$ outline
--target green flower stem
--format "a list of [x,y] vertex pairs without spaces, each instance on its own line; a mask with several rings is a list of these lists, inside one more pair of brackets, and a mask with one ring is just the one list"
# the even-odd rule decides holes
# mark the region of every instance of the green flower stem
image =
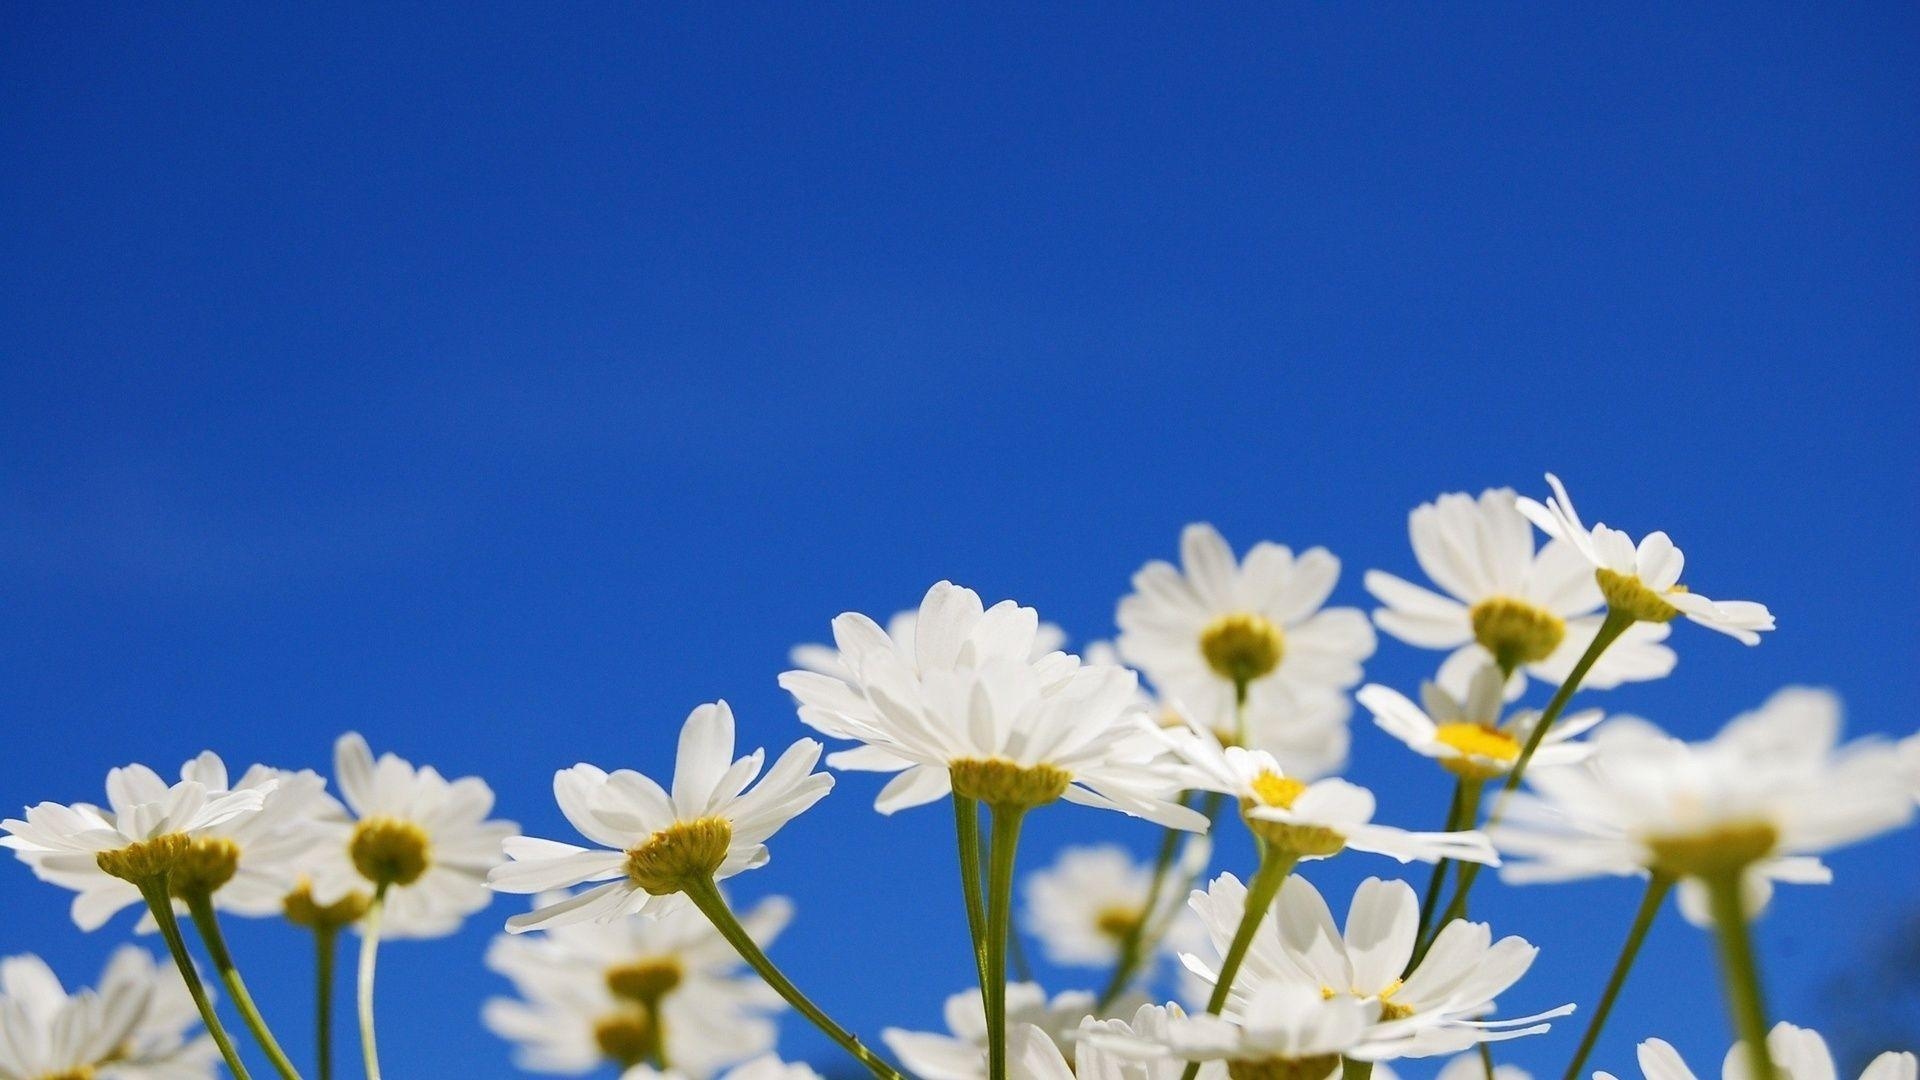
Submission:
[[374,1006],[375,975],[385,897],[388,886],[383,883],[377,886],[374,896],[363,919],[358,968],[358,1015],[366,1080],[381,1080],[375,1025]]
[[165,875],[139,884],[139,889],[156,922],[203,1022],[235,1080],[250,1080],[250,1075],[221,1023],[190,956],[173,909]]
[[[1535,725],[1502,786],[1500,797],[1488,819],[1489,826],[1500,819],[1507,798],[1521,783],[1527,766],[1548,731],[1562,714],[1588,672],[1609,646],[1637,620],[1632,616],[1610,608],[1593,640],[1549,701]],[[1468,895],[1480,871],[1480,863],[1464,863],[1460,866],[1455,891],[1444,915],[1433,928],[1433,932],[1416,951],[1416,965],[1445,924],[1466,916]]]
[[831,1019],[790,981],[764,953],[733,914],[712,878],[704,878],[688,884],[684,891],[689,900],[698,908],[747,963],[786,1001],[881,1080],[907,1080],[900,1072],[862,1044],[859,1039]]
[[989,1080],[1007,1080],[1006,981],[1006,957],[1011,918],[1011,905],[1016,854],[1025,807],[1014,805],[991,805],[990,810],[991,829],[987,899],[986,981],[983,992],[987,1023]]
[[[1447,870],[1452,860],[1442,859],[1435,862],[1422,902],[1415,937],[1416,943],[1425,938],[1438,905]],[[1455,831],[1461,828],[1462,808],[1471,786],[1476,814],[1480,790],[1479,781],[1460,776],[1456,781],[1445,824],[1446,831]]]
[[313,930],[315,945],[315,1062],[318,1080],[332,1080],[332,1026],[334,970],[338,930],[332,927],[320,927]]
[[977,800],[956,792],[952,796],[955,817],[960,869],[967,918],[974,956],[976,972],[984,994],[987,981],[985,941],[985,917],[981,869],[982,863]]
[[1747,1047],[1750,1080],[1774,1080],[1776,1073],[1767,1041],[1768,1025],[1764,996],[1743,901],[1741,885],[1742,871],[1737,870],[1706,879],[1719,945],[1723,986],[1736,1031]]
[[[1179,847],[1189,833],[1169,827],[1165,830],[1140,920],[1129,929],[1122,941],[1117,965],[1095,1006],[1095,1014],[1104,1013],[1128,987],[1141,966],[1154,956],[1171,920],[1162,920],[1158,926],[1148,925],[1160,902]],[[1204,797],[1200,810],[1212,828],[1225,801],[1222,793],[1208,791]],[[1177,886],[1182,894],[1191,892],[1205,870],[1203,866],[1188,874]]]
[[1564,1075],[1565,1080],[1579,1080],[1585,1064],[1593,1050],[1646,936],[1675,880],[1664,874],[1654,873],[1651,877],[1624,944],[1601,997],[1579,1045]]
[[1370,1080],[1373,1072],[1373,1063],[1369,1061],[1359,1061],[1349,1058],[1342,1058],[1342,1080]]
[[300,1080],[300,1074],[274,1037],[252,998],[232,958],[221,931],[210,893],[203,889],[184,897],[190,916],[200,935],[210,958],[247,1026],[279,1075],[287,1080]]
[[[1227,950],[1206,1010],[1210,1014],[1218,1015],[1227,1003],[1233,983],[1256,934],[1279,892],[1296,864],[1298,857],[1263,845],[1260,866],[1249,883],[1243,915]],[[1182,1075],[1182,1080],[1196,1080],[1200,1062],[1190,1062]]]

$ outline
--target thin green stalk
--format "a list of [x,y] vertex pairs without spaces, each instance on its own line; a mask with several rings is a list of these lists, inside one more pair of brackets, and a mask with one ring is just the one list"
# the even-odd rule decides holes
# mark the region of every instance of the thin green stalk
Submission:
[[363,919],[358,968],[358,1015],[366,1080],[381,1080],[375,1025],[374,1006],[375,973],[387,884],[381,883],[377,887],[373,898]]
[[318,1080],[332,1080],[332,1027],[334,970],[338,930],[330,926],[314,928],[316,985],[315,990],[315,1061]]
[[902,1073],[863,1045],[859,1039],[831,1019],[790,981],[764,953],[733,914],[713,881],[709,878],[688,884],[685,894],[762,979],[798,1011],[881,1080],[906,1080]]
[[173,909],[165,875],[138,885],[156,922],[203,1022],[235,1080],[250,1080],[250,1075],[237,1053],[231,1039],[221,1023],[190,956]]
[[1367,1061],[1359,1061],[1349,1058],[1342,1058],[1342,1080],[1370,1080],[1373,1072],[1373,1062]]
[[991,829],[987,902],[987,981],[983,989],[987,1025],[989,1080],[1007,1080],[1006,984],[1007,940],[1010,932],[1011,902],[1017,847],[1026,807],[1014,805],[991,805],[990,810]]
[[1768,1023],[1763,991],[1742,898],[1742,871],[1736,870],[1706,879],[1719,945],[1723,986],[1736,1031],[1747,1047],[1750,1080],[1775,1080],[1775,1068],[1767,1041]]
[[[1502,786],[1500,797],[1488,819],[1489,826],[1501,819],[1507,797],[1521,784],[1528,763],[1554,722],[1560,717],[1592,666],[1612,643],[1637,620],[1610,608],[1593,640],[1547,704]],[[1459,868],[1456,889],[1444,915],[1434,927],[1433,932],[1416,951],[1416,962],[1422,957],[1441,927],[1466,915],[1468,895],[1480,871],[1480,863],[1463,863]]]
[[984,995],[986,984],[985,917],[981,870],[982,854],[979,832],[978,800],[955,792],[952,797],[956,826],[957,842],[966,913],[978,978]]
[[[1122,941],[1119,962],[1096,1004],[1094,1013],[1101,1014],[1112,1005],[1131,983],[1141,964],[1154,957],[1170,920],[1162,920],[1158,926],[1151,925],[1151,918],[1160,903],[1177,850],[1187,833],[1168,827],[1156,858],[1154,873],[1140,919]],[[1217,819],[1224,800],[1222,793],[1209,791],[1204,795],[1201,811],[1211,828]],[[1178,887],[1182,895],[1191,892],[1205,868],[1201,867],[1187,874]],[[1181,800],[1184,806],[1190,791]]]
[[[1228,1000],[1233,983],[1256,934],[1274,901],[1297,862],[1297,856],[1277,852],[1264,844],[1260,865],[1250,882],[1242,918],[1222,962],[1206,1011],[1210,1014],[1219,1014]],[[1196,1080],[1200,1062],[1190,1062],[1182,1075],[1182,1080]]]
[[[1450,859],[1440,859],[1435,863],[1422,900],[1415,938],[1416,943],[1425,937],[1439,901],[1447,870],[1451,863]],[[1454,831],[1460,828],[1461,810],[1466,791],[1470,782],[1476,786],[1476,802],[1478,781],[1471,781],[1465,776],[1457,778],[1446,819],[1445,826],[1446,831]]]
[[300,1080],[300,1074],[273,1035],[252,998],[232,958],[221,931],[210,893],[203,888],[184,898],[193,921],[207,950],[208,954],[249,1030],[283,1080]]
[[1580,1043],[1564,1075],[1565,1080],[1580,1080],[1585,1063],[1592,1052],[1645,938],[1674,882],[1671,877],[1656,872],[1649,879],[1647,888],[1631,925],[1627,938]]

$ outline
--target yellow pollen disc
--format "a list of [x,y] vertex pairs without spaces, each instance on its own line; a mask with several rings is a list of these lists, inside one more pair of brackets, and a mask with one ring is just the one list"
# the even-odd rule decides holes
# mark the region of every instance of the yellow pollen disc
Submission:
[[683,978],[682,967],[676,959],[661,958],[636,961],[611,967],[605,972],[605,981],[609,991],[617,997],[649,1005],[654,1004],[680,984]]
[[1328,827],[1268,820],[1254,815],[1251,811],[1260,806],[1289,810],[1308,786],[1304,782],[1263,770],[1249,783],[1255,797],[1242,800],[1242,816],[1249,829],[1270,847],[1297,857],[1323,857],[1337,853],[1345,847],[1345,837]]
[[[1680,615],[1679,610],[1637,577],[1602,568],[1596,571],[1596,579],[1610,610],[1630,616],[1639,621],[1666,623]],[[1677,584],[1666,591],[1666,595],[1686,592],[1687,587]]]
[[193,839],[179,856],[169,879],[170,892],[176,897],[184,899],[195,895],[210,895],[230,880],[237,870],[240,853],[238,844],[227,838],[202,837]]
[[361,875],[376,885],[407,886],[418,880],[430,865],[430,838],[417,824],[393,818],[376,816],[364,819],[356,825],[349,842],[349,856]]
[[1100,934],[1117,942],[1123,941],[1138,929],[1143,918],[1140,909],[1122,906],[1115,906],[1103,910],[1098,913],[1095,920],[1095,928]]
[[596,1043],[604,1056],[625,1068],[632,1068],[654,1056],[657,1047],[658,1027],[643,1011],[633,1010],[603,1017],[595,1023],[594,1032]]
[[1437,726],[1435,740],[1457,751],[1459,755],[1440,759],[1441,765],[1457,775],[1470,779],[1485,779],[1503,774],[1519,755],[1521,746],[1515,739],[1496,729],[1473,723],[1450,723]]
[[36,1080],[93,1080],[96,1075],[95,1071],[90,1066],[80,1066],[73,1069],[41,1076]]
[[135,843],[124,848],[98,853],[96,863],[103,872],[138,885],[171,873],[193,842],[185,834],[172,833]]
[[370,906],[371,898],[366,892],[354,891],[330,904],[321,905],[314,899],[309,882],[302,880],[283,899],[283,914],[289,922],[308,929],[320,931],[336,930],[360,920]]
[[1203,629],[1200,636],[1200,650],[1211,669],[1222,677],[1242,687],[1273,672],[1284,657],[1284,635],[1277,625],[1263,616],[1248,612],[1235,612],[1218,617]]
[[1767,821],[1727,825],[1702,833],[1651,838],[1646,842],[1652,854],[1655,868],[1671,876],[1711,878],[1740,872],[1753,863],[1770,856],[1778,844],[1778,830]]
[[1072,780],[1071,773],[1050,765],[1023,765],[1001,758],[964,758],[948,763],[954,793],[995,806],[1018,808],[1032,808],[1053,802],[1066,792]]
[[1340,1066],[1341,1058],[1336,1053],[1296,1059],[1273,1058],[1257,1060],[1237,1060],[1227,1062],[1227,1073],[1230,1080],[1323,1080]]
[[732,838],[732,824],[723,818],[711,817],[675,824],[652,834],[646,841],[627,852],[626,875],[644,890],[653,895],[666,895],[684,891],[688,886],[711,876],[726,861]]
[[1492,654],[1502,670],[1510,672],[1521,665],[1544,660],[1559,647],[1565,636],[1565,622],[1554,614],[1530,603],[1497,595],[1481,601],[1470,609],[1470,620],[1476,640]]
[[1270,807],[1290,809],[1295,801],[1307,788],[1307,784],[1299,780],[1282,776],[1269,770],[1262,770],[1251,782],[1251,788],[1260,803]]

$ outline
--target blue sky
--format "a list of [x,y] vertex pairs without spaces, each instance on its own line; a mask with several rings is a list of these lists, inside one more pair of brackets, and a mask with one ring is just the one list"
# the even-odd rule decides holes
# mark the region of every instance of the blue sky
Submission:
[[[1914,729],[1915,416],[1920,348],[1920,21],[1912,6],[1381,7],[758,6],[681,12],[628,7],[116,8],[13,4],[0,13],[0,717],[0,804],[95,798],[107,767],[134,760],[169,766],[210,745],[232,761],[321,766],[338,731],[495,784],[504,815],[560,836],[549,773],[577,760],[663,772],[687,709],[724,695],[752,741],[783,745],[802,732],[775,681],[790,643],[819,638],[839,610],[894,611],[943,576],[1036,606],[1080,641],[1106,636],[1129,573],[1204,518],[1233,538],[1330,546],[1347,564],[1337,601],[1362,605],[1361,569],[1413,574],[1404,513],[1434,493],[1565,476],[1590,515],[1675,535],[1703,592],[1768,601],[1782,628],[1757,650],[1684,626],[1672,679],[1591,699],[1698,736],[1791,680],[1839,687],[1859,733]],[[792,894],[800,914],[775,956],[851,1026],[927,1026],[968,975],[946,814],[873,815],[871,780],[856,776],[786,834],[740,895]],[[1836,1030],[1916,1007],[1871,966],[1912,939],[1920,844],[1912,831],[1836,856],[1837,887],[1788,891],[1761,930],[1779,1014]],[[396,946],[383,959],[390,1075],[508,1075],[505,1049],[478,1025],[484,941],[515,906],[504,901],[453,940]],[[1545,949],[1510,1008],[1591,1001],[1635,901],[1630,882],[1491,894],[1480,913]],[[1727,1039],[1702,937],[1669,916],[1595,1063],[1625,1071],[1635,1039],[1661,1033],[1710,1069]],[[0,866],[0,951],[40,950],[72,981],[88,980],[127,924],[84,937],[65,920],[63,895]],[[289,931],[240,924],[234,945],[290,1042],[306,1043],[306,956]],[[1443,812],[1441,777],[1363,724],[1352,776],[1382,789],[1385,820],[1423,826]],[[1034,820],[1030,861],[1075,837],[1151,845],[1150,828],[1064,807]],[[1369,677],[1409,688],[1437,657],[1385,641]],[[1577,1024],[1502,1055],[1558,1074]],[[1393,864],[1352,856],[1317,875],[1335,897]],[[826,1059],[822,1041],[790,1020],[788,1047]],[[1045,972],[1055,990],[1098,975]]]

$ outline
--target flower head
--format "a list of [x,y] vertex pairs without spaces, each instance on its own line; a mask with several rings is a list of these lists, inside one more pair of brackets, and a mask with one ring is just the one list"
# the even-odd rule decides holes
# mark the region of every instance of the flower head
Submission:
[[[1128,1019],[1086,1017],[1074,1033],[1073,1043],[1078,1049],[1073,1071],[1062,1075],[1084,1080],[1180,1080],[1187,1062],[1170,1055],[1143,1055],[1118,1048],[1166,1046],[1172,1024],[1186,1021],[1187,1015],[1177,1003],[1164,1005],[1144,1004]],[[1227,1080],[1227,1066],[1219,1060],[1202,1063],[1195,1080]]]
[[[1417,753],[1432,759],[1462,779],[1481,781],[1508,774],[1519,757],[1541,714],[1532,710],[1518,710],[1502,722],[1502,679],[1498,669],[1489,663],[1474,676],[1464,699],[1458,699],[1434,682],[1422,686],[1423,708],[1388,687],[1371,683],[1360,690],[1356,699],[1374,715],[1376,724]],[[1601,710],[1590,710],[1566,716],[1545,733],[1530,762],[1533,769],[1566,764],[1583,759],[1590,749],[1571,740],[1595,725],[1605,716]]]
[[[1786,1080],[1832,1080],[1838,1070],[1824,1039],[1816,1032],[1781,1021],[1768,1034],[1766,1041],[1778,1075]],[[1672,1046],[1660,1039],[1648,1039],[1639,1045],[1637,1055],[1643,1076],[1648,1080],[1695,1080],[1695,1075]],[[1860,1075],[1860,1080],[1915,1080],[1917,1066],[1915,1053],[1890,1051],[1877,1056]],[[1724,1080],[1749,1080],[1753,1076],[1745,1043],[1735,1043],[1724,1058],[1721,1075]],[[1612,1073],[1596,1071],[1594,1080],[1617,1080]]]
[[[1165,942],[1165,930],[1182,908],[1179,888],[1162,887],[1149,912],[1147,906],[1154,879],[1153,867],[1138,862],[1121,846],[1104,844],[1070,847],[1062,851],[1052,866],[1029,874],[1025,882],[1026,929],[1039,940],[1050,962],[1068,966],[1109,966],[1117,961],[1123,943],[1129,939]],[[1203,836],[1189,839],[1170,880],[1183,881],[1202,872],[1211,847]]]
[[[1408,528],[1416,560],[1439,593],[1380,570],[1370,570],[1363,579],[1368,591],[1385,606],[1373,612],[1374,622],[1384,631],[1414,646],[1450,650],[1436,680],[1456,697],[1463,696],[1473,675],[1490,662],[1512,673],[1504,689],[1509,700],[1523,693],[1529,674],[1556,684],[1564,680],[1600,629],[1604,600],[1589,562],[1572,543],[1554,539],[1536,549],[1533,532],[1511,488],[1485,490],[1477,499],[1464,493],[1446,494],[1411,511]],[[1603,688],[1663,677],[1673,669],[1676,655],[1663,642],[1671,631],[1664,623],[1636,623],[1608,648],[1585,676],[1584,686]]]
[[[925,1080],[983,1080],[987,1075],[988,1025],[982,992],[977,987],[951,995],[945,1002],[944,1017],[950,1033],[917,1032],[891,1028],[884,1030],[881,1038],[911,1073]],[[1009,1036],[1028,1026],[1044,1034],[1070,1064],[1073,1059],[1072,1034],[1093,1011],[1094,997],[1089,992],[1069,991],[1049,999],[1037,983],[1008,983],[1006,990],[1006,1014]]]
[[833,777],[812,771],[823,748],[812,739],[795,742],[761,778],[764,750],[734,760],[735,728],[731,708],[723,701],[693,709],[682,728],[671,794],[645,775],[627,769],[610,773],[585,763],[557,772],[553,781],[556,799],[566,819],[599,849],[521,836],[508,838],[504,848],[510,862],[493,870],[489,884],[502,893],[536,893],[598,881],[595,887],[507,921],[512,933],[588,920],[606,921],[641,912],[660,915],[680,905],[679,893],[702,880],[722,880],[767,862],[766,840],[830,791]]
[[1181,699],[1201,720],[1232,714],[1242,698],[1249,712],[1276,710],[1282,715],[1328,707],[1343,708],[1344,691],[1361,680],[1361,663],[1375,651],[1374,634],[1363,613],[1353,608],[1323,608],[1337,580],[1340,564],[1324,547],[1295,555],[1287,546],[1258,542],[1240,562],[1221,534],[1208,524],[1191,524],[1181,534],[1182,568],[1162,561],[1150,562],[1133,576],[1134,592],[1119,602],[1120,654],[1149,675],[1164,694],[1177,687]]
[[1628,534],[1597,523],[1589,530],[1582,522],[1559,478],[1549,473],[1546,478],[1554,493],[1544,505],[1529,498],[1518,499],[1518,510],[1550,536],[1572,545],[1594,569],[1596,581],[1610,609],[1646,622],[1665,623],[1680,615],[1751,645],[1759,643],[1759,631],[1775,629],[1775,619],[1764,605],[1749,601],[1714,601],[1691,591],[1679,582],[1685,558],[1665,532],[1650,533],[1636,545]]
[[1246,998],[1233,1016],[1169,1015],[1163,1023],[1125,1034],[1101,1033],[1093,1043],[1117,1055],[1148,1061],[1167,1060],[1225,1063],[1224,1075],[1232,1080],[1321,1080],[1338,1072],[1343,1055],[1371,1061],[1369,1034],[1379,1018],[1379,1003],[1344,995],[1325,996],[1304,982],[1268,983]]
[[[847,667],[837,646],[820,643],[808,643],[794,646],[788,657],[796,668],[834,678],[850,684],[858,683],[858,675]],[[920,655],[917,643],[918,610],[899,611],[888,620],[882,632],[902,664],[918,665]],[[1025,657],[1035,663],[1063,650],[1067,640],[1066,632],[1056,624],[1037,621]],[[863,644],[877,644],[869,626],[861,626]],[[864,615],[852,618],[871,623]]]
[[[820,1074],[805,1064],[788,1064],[770,1053],[740,1065],[719,1076],[716,1080],[822,1080]],[[621,1080],[697,1080],[707,1074],[675,1068],[662,1072],[646,1065],[639,1065],[621,1074]]]
[[216,1075],[218,1052],[209,1036],[193,1033],[199,1022],[197,1010],[171,966],[160,968],[149,954],[134,946],[122,946],[112,957],[97,989],[68,994],[50,968],[36,956],[24,955],[0,960],[0,1076],[13,1080],[50,1080],[67,1077],[113,1080],[211,1080]]

